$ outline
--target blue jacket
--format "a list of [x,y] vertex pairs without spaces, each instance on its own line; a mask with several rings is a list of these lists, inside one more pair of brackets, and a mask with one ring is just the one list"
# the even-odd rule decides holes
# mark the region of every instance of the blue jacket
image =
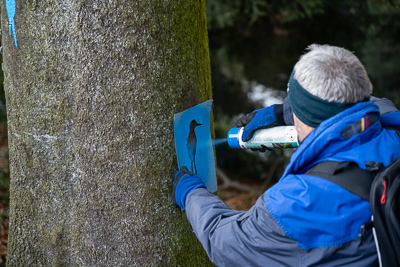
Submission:
[[[323,122],[308,136],[294,153],[280,181],[264,193],[249,211],[234,211],[229,208],[218,198],[204,189],[196,189],[189,193],[186,200],[186,213],[195,233],[212,261],[219,266],[377,266],[376,250],[372,234],[367,235],[366,240],[362,241],[358,236],[361,225],[370,220],[371,214],[369,203],[331,182],[320,177],[304,174],[307,170],[318,162],[330,160],[341,161],[355,161],[362,169],[369,160],[381,162],[386,166],[394,159],[400,155],[400,140],[395,132],[382,127],[382,123],[400,128],[400,112],[393,112],[379,116],[379,107],[370,102],[362,102]],[[373,123],[372,117],[379,119]]]

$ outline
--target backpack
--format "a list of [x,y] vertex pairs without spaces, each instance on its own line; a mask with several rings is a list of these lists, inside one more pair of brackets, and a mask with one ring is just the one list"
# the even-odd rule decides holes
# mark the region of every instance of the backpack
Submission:
[[380,266],[387,267],[400,266],[400,156],[384,168],[383,164],[371,161],[367,163],[368,171],[361,168],[353,162],[345,162],[327,161],[318,163],[305,173],[324,178],[337,184],[354,194],[369,202],[371,207],[372,215],[372,220],[361,226],[359,237],[362,239],[372,230],[374,235]]

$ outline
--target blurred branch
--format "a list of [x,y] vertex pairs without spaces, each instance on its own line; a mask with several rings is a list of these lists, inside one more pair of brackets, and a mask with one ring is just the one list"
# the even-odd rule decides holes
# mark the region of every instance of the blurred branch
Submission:
[[275,172],[280,163],[281,163],[282,159],[281,157],[277,157],[273,163],[270,169],[269,170],[267,177],[263,183],[260,187],[260,190],[263,192],[268,189],[271,185],[272,179]]
[[219,190],[221,190],[229,188],[234,188],[239,190],[253,193],[258,196],[259,196],[264,192],[242,183],[236,181],[232,181],[225,173],[222,169],[217,167],[217,171],[218,177],[222,179],[223,183],[224,184],[219,186]]

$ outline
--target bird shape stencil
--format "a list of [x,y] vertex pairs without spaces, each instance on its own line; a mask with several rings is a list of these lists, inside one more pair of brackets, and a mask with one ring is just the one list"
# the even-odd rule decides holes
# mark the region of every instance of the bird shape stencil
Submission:
[[16,9],[16,0],[6,0],[6,9],[8,18],[9,26],[9,38],[11,38],[11,30],[13,33],[15,45],[17,48],[17,40],[15,26],[14,18]]
[[196,135],[195,128],[202,125],[202,124],[197,122],[196,120],[192,120],[189,127],[189,134],[187,140],[187,149],[189,158],[191,162],[191,172],[196,173],[197,175],[197,171],[195,159],[197,146],[197,139]]

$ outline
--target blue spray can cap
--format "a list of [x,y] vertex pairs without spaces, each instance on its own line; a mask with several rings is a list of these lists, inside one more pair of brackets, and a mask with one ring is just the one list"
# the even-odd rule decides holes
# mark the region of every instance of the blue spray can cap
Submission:
[[237,128],[231,128],[229,131],[227,136],[228,144],[231,148],[241,148],[239,144],[239,138],[241,138],[241,135],[238,139],[239,132],[241,128],[239,127]]

